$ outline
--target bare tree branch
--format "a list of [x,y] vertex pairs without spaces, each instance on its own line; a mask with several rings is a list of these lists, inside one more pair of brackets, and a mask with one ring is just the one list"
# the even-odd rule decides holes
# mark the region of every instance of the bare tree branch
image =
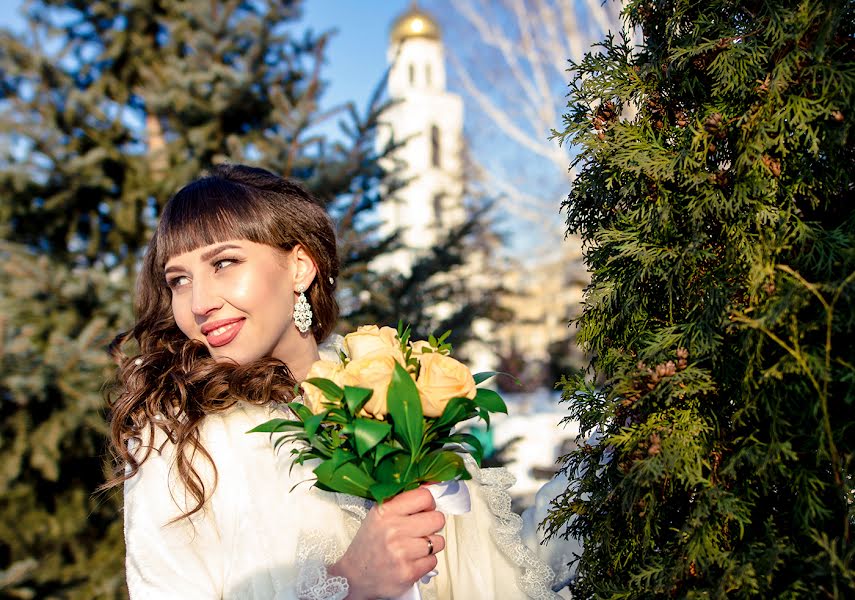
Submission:
[[[566,191],[576,173],[568,172],[570,152],[549,138],[551,130],[559,128],[567,88],[569,59],[577,62],[608,32],[622,29],[619,15],[622,5],[620,1],[573,0],[434,0],[431,7],[449,29],[457,33],[446,37],[452,74],[467,100],[467,123],[477,125],[467,133],[485,188],[500,194],[498,205],[510,215],[531,223],[545,246],[554,247],[563,237],[563,224],[558,210],[560,190]],[[507,139],[507,145],[502,147],[501,138]]]

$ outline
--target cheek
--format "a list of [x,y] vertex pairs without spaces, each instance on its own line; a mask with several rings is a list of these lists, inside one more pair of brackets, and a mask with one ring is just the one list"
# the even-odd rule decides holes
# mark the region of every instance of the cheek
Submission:
[[190,328],[194,321],[193,315],[189,305],[189,301],[182,296],[173,295],[171,302],[172,314],[177,326],[186,337],[192,337],[192,332]]
[[228,301],[234,306],[244,308],[250,308],[255,302],[257,297],[263,297],[263,291],[259,290],[259,286],[264,286],[264,279],[261,277],[254,278],[251,273],[242,273],[237,277],[233,277],[227,282],[225,295]]
[[231,280],[228,286],[227,298],[232,305],[247,312],[272,310],[277,311],[284,309],[290,296],[290,289],[285,285],[286,273],[279,269],[268,269],[251,272],[247,270]]

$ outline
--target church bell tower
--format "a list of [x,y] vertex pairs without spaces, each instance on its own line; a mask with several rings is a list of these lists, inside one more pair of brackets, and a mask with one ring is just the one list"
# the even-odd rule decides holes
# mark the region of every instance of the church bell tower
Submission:
[[391,136],[406,143],[395,152],[391,160],[399,161],[406,166],[400,175],[410,183],[396,194],[400,201],[381,204],[382,232],[387,233],[400,228],[406,251],[389,259],[395,264],[385,265],[406,272],[419,251],[430,247],[450,228],[462,223],[465,218],[463,199],[463,102],[460,97],[447,91],[444,52],[440,30],[435,20],[414,2],[407,11],[396,19],[391,28],[387,57],[389,62],[388,91],[390,99],[397,102],[384,113],[383,119],[387,127],[381,130],[378,141],[381,146],[386,144]]

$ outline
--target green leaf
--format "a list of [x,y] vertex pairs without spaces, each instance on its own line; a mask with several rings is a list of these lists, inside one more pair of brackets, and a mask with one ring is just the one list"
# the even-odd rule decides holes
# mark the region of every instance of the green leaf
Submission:
[[297,441],[307,441],[302,429],[299,430],[292,433],[283,435],[278,437],[274,442],[273,446],[274,452],[278,452],[278,451],[283,444],[289,443]]
[[455,434],[441,440],[436,441],[441,442],[459,444],[462,446],[462,450],[471,454],[478,464],[480,466],[483,455],[483,448],[480,440],[474,435],[466,433],[455,433]]
[[379,443],[374,452],[374,463],[376,467],[380,462],[382,460],[391,454],[398,452],[404,452],[401,448],[393,446],[389,444],[383,443]]
[[413,455],[419,450],[424,432],[424,424],[420,398],[415,383],[408,373],[400,364],[396,363],[391,382],[388,389],[387,406],[393,422],[393,428],[396,436]]
[[324,491],[331,492],[335,492],[338,491],[330,487],[323,482],[322,482],[320,478],[317,478],[319,479],[315,482],[315,486]]
[[323,378],[309,378],[304,381],[303,384],[310,384],[318,388],[328,400],[335,403],[339,403],[342,399],[344,395],[343,389],[330,380]]
[[473,400],[466,398],[452,398],[446,406],[438,420],[434,421],[433,425],[433,429],[440,429],[446,427],[450,427],[459,422],[467,419],[473,416],[476,406]]
[[345,403],[351,415],[357,415],[362,408],[372,395],[373,390],[365,388],[346,386],[344,388],[344,395]]
[[328,411],[324,411],[314,415],[312,415],[308,418],[304,420],[304,428],[306,435],[310,437],[314,436],[321,424],[327,416]]
[[317,478],[319,484],[326,486],[323,488],[334,492],[330,487],[332,476],[337,467],[330,458],[321,462],[313,471]]
[[336,468],[332,459],[323,462],[314,469],[314,473],[318,478],[318,482],[334,491],[370,498],[369,488],[376,483],[374,479],[353,462],[346,462]]
[[498,393],[492,390],[485,388],[479,388],[476,393],[475,402],[477,406],[491,412],[498,412],[507,414],[507,408],[504,401]]
[[511,374],[506,372],[492,371],[486,371],[484,372],[480,372],[473,375],[476,385],[478,385],[491,378],[495,376],[502,375],[506,376],[512,379],[516,384],[521,386],[522,382],[516,377]]
[[385,501],[392,498],[403,490],[404,486],[405,485],[397,483],[382,482],[380,483],[376,483],[369,488],[369,492],[374,499],[381,504]]
[[344,425],[351,422],[351,418],[344,408],[338,408],[329,409],[327,416],[327,421],[340,425]]
[[265,422],[247,431],[247,433],[262,432],[275,433],[303,428],[303,422],[291,420],[281,418],[277,418]]
[[463,459],[453,451],[442,450],[432,452],[425,456],[417,465],[417,470],[419,474],[419,479],[424,482],[440,482],[450,480],[455,478],[466,471]]
[[356,460],[357,456],[353,453],[349,451],[345,450],[341,448],[337,448],[332,454],[331,458],[328,460],[332,463],[333,469],[337,469],[340,466],[348,462]]
[[304,422],[311,418],[313,414],[311,410],[306,406],[300,403],[296,402],[289,402],[288,406],[297,416],[302,422]]
[[398,483],[405,485],[414,479],[413,475],[415,470],[411,469],[412,461],[412,457],[408,454],[404,452],[390,454],[380,461],[374,471],[374,475],[378,481],[390,483]]
[[357,418],[354,422],[354,435],[357,451],[360,457],[373,448],[385,438],[391,430],[391,425],[384,422],[371,419]]
[[401,344],[402,350],[406,347],[409,341],[411,333],[410,326],[408,325],[405,327],[403,324],[403,320],[399,320],[397,326],[397,336]]

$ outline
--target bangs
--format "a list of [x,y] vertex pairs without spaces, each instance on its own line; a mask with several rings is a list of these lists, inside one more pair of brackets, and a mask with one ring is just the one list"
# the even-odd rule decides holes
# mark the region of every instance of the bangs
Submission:
[[235,239],[242,239],[287,249],[287,241],[273,238],[272,234],[281,229],[273,222],[275,213],[269,205],[272,200],[239,183],[216,177],[206,177],[192,183],[181,190],[170,200],[161,216],[157,233],[156,254],[157,263],[161,269],[170,258],[209,245]]

